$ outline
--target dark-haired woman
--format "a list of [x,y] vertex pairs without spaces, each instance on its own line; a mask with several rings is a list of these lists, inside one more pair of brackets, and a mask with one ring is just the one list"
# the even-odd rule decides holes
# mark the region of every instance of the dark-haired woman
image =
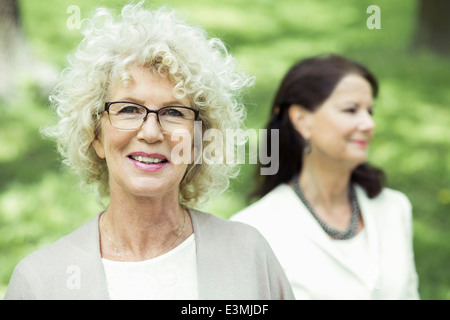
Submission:
[[367,163],[369,145],[374,133],[373,100],[378,94],[378,81],[367,68],[344,57],[333,55],[315,57],[304,60],[292,67],[283,80],[273,103],[272,114],[266,129],[279,129],[279,141],[267,141],[270,149],[275,143],[279,143],[279,171],[274,175],[261,176],[262,181],[256,193],[261,199],[231,218],[247,223],[259,229],[271,244],[288,277],[297,299],[418,299],[418,279],[415,267],[412,240],[412,211],[410,202],[404,194],[384,187],[384,173]]

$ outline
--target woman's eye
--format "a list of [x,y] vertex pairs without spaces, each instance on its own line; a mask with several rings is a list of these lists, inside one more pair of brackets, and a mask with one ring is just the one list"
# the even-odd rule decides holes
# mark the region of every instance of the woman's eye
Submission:
[[122,108],[119,112],[120,113],[138,113],[138,108],[134,106],[126,106]]
[[354,114],[352,113],[356,113],[357,109],[355,108],[348,108],[343,111],[345,112]]
[[168,108],[170,109],[165,109],[163,114],[167,116],[178,117],[182,117],[183,115],[183,114],[179,109],[173,108]]

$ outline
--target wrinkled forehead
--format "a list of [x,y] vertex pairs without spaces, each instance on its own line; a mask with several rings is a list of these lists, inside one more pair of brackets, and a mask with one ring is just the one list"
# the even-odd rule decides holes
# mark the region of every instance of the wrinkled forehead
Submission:
[[178,94],[177,86],[169,76],[159,74],[153,70],[139,65],[133,64],[128,67],[120,76],[116,76],[111,82],[110,86],[109,99],[114,101],[121,100],[132,100],[147,105],[163,106],[174,102],[181,105],[190,106],[190,98],[185,94]]

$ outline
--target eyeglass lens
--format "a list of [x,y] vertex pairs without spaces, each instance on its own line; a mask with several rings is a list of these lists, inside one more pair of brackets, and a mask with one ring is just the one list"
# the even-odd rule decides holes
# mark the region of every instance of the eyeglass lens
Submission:
[[[119,129],[128,130],[138,129],[150,114],[147,115],[147,109],[142,106],[133,103],[125,102],[118,102],[109,104],[109,118],[112,126]],[[195,112],[191,109],[187,107],[177,106],[169,106],[161,108],[157,111],[158,119],[161,127],[164,131],[171,132],[182,129],[190,130],[193,126],[195,118]]]

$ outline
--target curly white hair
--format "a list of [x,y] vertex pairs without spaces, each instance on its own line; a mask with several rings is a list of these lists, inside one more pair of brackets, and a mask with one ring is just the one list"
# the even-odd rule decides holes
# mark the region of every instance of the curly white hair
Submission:
[[[155,10],[145,9],[141,3],[125,5],[116,20],[111,11],[105,8],[97,9],[92,18],[83,21],[82,33],[84,38],[74,53],[69,58],[69,65],[62,73],[62,79],[51,95],[50,100],[59,119],[57,125],[44,129],[45,134],[56,139],[59,151],[63,157],[63,162],[78,174],[84,184],[97,183],[100,196],[109,196],[108,171],[105,160],[98,157],[90,144],[99,133],[100,123],[98,114],[102,112],[115,80],[125,83],[131,79],[126,67],[136,64],[163,76],[167,76],[174,83],[174,95],[179,99],[189,96],[193,107],[199,109],[203,132],[212,128],[221,130],[242,128],[246,114],[241,95],[243,88],[253,85],[254,79],[238,69],[235,60],[228,52],[223,42],[216,38],[209,39],[204,29],[190,25],[180,18],[176,12],[165,7]],[[190,164],[180,185],[180,203],[189,207],[195,207],[211,193],[217,194],[228,187],[230,178],[235,177],[238,171],[237,164],[225,163],[210,165],[206,163]]]

